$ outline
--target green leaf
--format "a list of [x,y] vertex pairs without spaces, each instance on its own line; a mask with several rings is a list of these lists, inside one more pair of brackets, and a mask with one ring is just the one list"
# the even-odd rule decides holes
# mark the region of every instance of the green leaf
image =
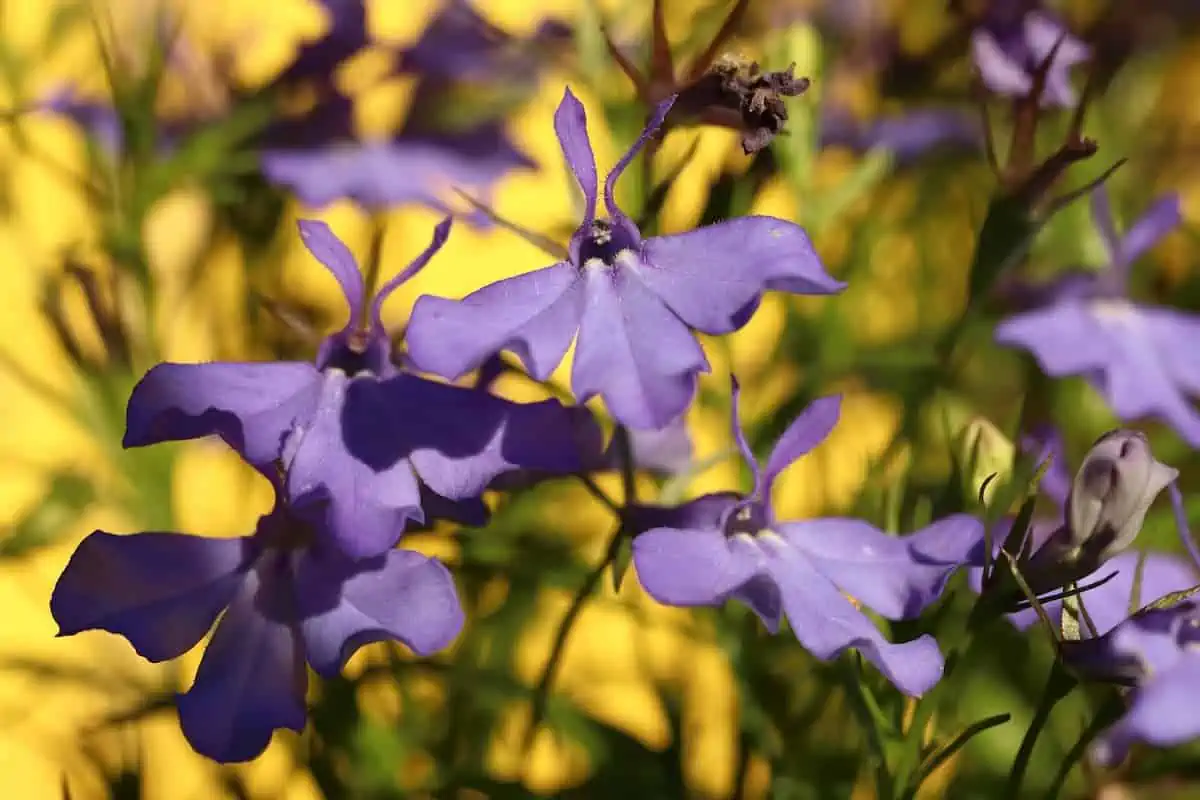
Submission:
[[7,536],[0,540],[0,558],[17,558],[58,540],[96,498],[95,488],[88,478],[71,472],[61,472],[54,475],[49,486],[41,501],[10,528]]

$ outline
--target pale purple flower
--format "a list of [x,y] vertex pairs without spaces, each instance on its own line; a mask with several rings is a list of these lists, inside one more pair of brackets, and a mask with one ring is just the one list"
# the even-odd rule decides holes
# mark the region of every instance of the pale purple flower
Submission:
[[[1169,607],[1145,609],[1133,615],[1099,638],[1067,643],[1063,646],[1063,658],[1082,675],[1091,679],[1112,681],[1133,686],[1128,698],[1128,709],[1120,720],[1101,734],[1091,748],[1090,755],[1095,762],[1111,766],[1123,760],[1130,747],[1137,741],[1161,747],[1179,745],[1200,737],[1200,694],[1196,690],[1200,683],[1200,601],[1185,599]],[[1191,579],[1193,586],[1198,580],[1193,572]]]
[[673,101],[661,103],[647,128],[611,171],[603,187],[609,218],[597,218],[598,178],[582,105],[568,88],[555,114],[555,127],[565,158],[585,194],[584,220],[570,240],[568,260],[486,286],[459,301],[425,295],[416,302],[408,335],[409,353],[419,368],[455,379],[475,369],[500,350],[513,350],[534,378],[546,380],[576,340],[571,385],[580,402],[599,394],[617,421],[632,428],[660,428],[681,414],[694,396],[698,373],[710,368],[692,330],[724,335],[745,325],[767,290],[820,294],[839,292],[845,285],[826,274],[804,231],[792,222],[761,216],[743,217],[682,234],[643,239],[636,226],[615,203],[615,183],[661,123]]
[[1200,349],[1193,344],[1200,339],[1200,317],[1170,308],[1136,303],[1126,298],[1130,266],[1181,221],[1179,199],[1174,193],[1158,200],[1121,238],[1116,234],[1105,189],[1101,186],[1092,195],[1093,213],[1107,249],[1109,263],[1101,273],[1072,273],[1048,288],[1037,307],[1012,316],[998,324],[995,337],[999,343],[1029,351],[1050,377],[1085,376],[1104,396],[1119,418],[1126,421],[1153,416],[1166,422],[1191,445],[1200,447],[1200,414],[1188,396],[1200,395]]
[[978,121],[972,114],[952,109],[927,108],[916,109],[863,122],[854,121],[849,114],[839,111],[826,111],[821,121],[820,137],[822,146],[839,145],[861,152],[880,149],[890,152],[898,164],[908,164],[929,154],[941,151],[977,152],[981,150],[982,137]]
[[943,659],[935,640],[927,635],[902,644],[888,641],[873,622],[849,600],[849,595],[888,619],[914,618],[938,597],[954,570],[978,557],[982,541],[982,523],[968,515],[953,515],[906,536],[891,536],[859,519],[827,518],[799,521],[776,521],[770,505],[772,487],[781,472],[826,438],[838,419],[840,397],[816,399],[786,430],[760,471],[737,421],[737,388],[734,384],[733,427],[739,449],[755,475],[751,494],[712,493],[675,508],[635,508],[629,521],[640,533],[633,541],[633,561],[644,589],[660,603],[677,606],[716,606],[734,598],[748,605],[772,633],[777,631],[785,614],[799,642],[819,659],[830,660],[848,648],[856,648],[905,694],[920,695],[932,687],[942,676]]
[[441,562],[411,550],[394,550],[354,563],[326,546],[320,502],[289,505],[278,483],[275,509],[260,519],[251,537],[210,538],[163,531],[120,535],[97,530],[82,541],[58,581],[49,604],[61,636],[101,629],[125,637],[141,657],[155,663],[175,659],[192,649],[217,624],[191,688],[176,699],[183,733],[196,751],[219,762],[248,761],[262,753],[276,729],[303,730],[306,720],[307,663],[323,677],[335,677],[355,651],[369,642],[399,640],[419,655],[430,655],[452,644],[464,623],[452,576]]
[[971,35],[971,49],[974,62],[984,83],[991,91],[1003,96],[1026,97],[1033,88],[1034,73],[1058,44],[1058,50],[1047,72],[1044,90],[1039,103],[1070,108],[1076,104],[1077,96],[1070,79],[1071,68],[1089,58],[1089,50],[1085,44],[1073,36],[1051,15],[1022,0],[1001,0],[993,3],[984,19]]
[[427,521],[426,511],[457,505],[451,516],[481,524],[487,512],[479,496],[497,475],[519,469],[555,474],[574,472],[593,458],[579,449],[596,423],[584,409],[566,408],[556,400],[519,405],[478,390],[437,383],[397,369],[392,362],[391,345],[379,314],[383,303],[394,289],[419,271],[446,240],[450,219],[437,226],[431,245],[410,265],[384,285],[370,302],[354,257],[323,222],[301,221],[300,232],[307,249],[337,278],[350,308],[347,326],[323,340],[315,362],[160,364],[149,371],[136,386],[129,400],[124,444],[128,447],[217,435],[265,473],[282,464],[289,497],[296,499],[313,492],[327,494],[329,521],[323,528],[350,557],[371,557],[392,548],[407,524]]

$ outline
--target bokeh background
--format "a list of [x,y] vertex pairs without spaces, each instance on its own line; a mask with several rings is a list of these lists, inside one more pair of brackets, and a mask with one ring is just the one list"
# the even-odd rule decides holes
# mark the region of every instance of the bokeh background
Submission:
[[[312,0],[181,2],[165,0],[0,0],[0,5],[0,579],[0,796],[14,798],[70,797],[282,797],[523,796],[872,797],[863,741],[838,669],[809,659],[793,642],[770,640],[744,612],[689,613],[657,606],[629,575],[618,593],[603,579],[568,636],[541,730],[523,747],[532,694],[572,597],[602,557],[614,520],[578,486],[564,481],[507,500],[486,531],[440,529],[411,542],[453,564],[470,622],[453,650],[425,663],[378,645],[357,655],[345,679],[314,688],[312,722],[322,741],[282,733],[255,763],[221,768],[193,754],[179,732],[169,693],[189,681],[200,653],[163,667],[143,664],[122,640],[98,632],[57,640],[47,598],[72,549],[88,531],[178,530],[221,537],[246,533],[269,504],[269,489],[216,442],[121,451],[124,402],[133,383],[156,360],[305,358],[315,337],[343,324],[337,285],[302,249],[293,221],[310,215],[325,219],[365,263],[376,240],[385,276],[424,248],[439,212],[410,203],[372,209],[345,199],[314,209],[261,178],[257,158],[230,134],[265,112],[256,90],[272,84],[302,47],[329,32],[328,10]],[[962,16],[941,0],[754,0],[726,50],[813,78],[812,89],[789,102],[789,132],[758,158],[743,154],[737,132],[704,126],[674,130],[662,146],[659,173],[684,162],[653,223],[667,233],[745,213],[774,214],[806,225],[828,270],[851,284],[841,297],[769,299],[744,331],[705,345],[714,368],[687,420],[692,449],[667,479],[644,477],[643,495],[676,498],[745,485],[742,467],[729,457],[728,371],[744,384],[743,416],[758,452],[811,397],[845,392],[843,419],[829,440],[788,472],[776,505],[784,517],[855,511],[875,520],[919,519],[948,482],[965,433],[982,431],[989,463],[1003,470],[1025,387],[1020,358],[991,344],[988,320],[964,330],[967,365],[934,393],[923,382],[939,334],[962,313],[974,241],[996,183],[974,135],[949,135],[940,146],[908,148],[847,133],[918,112],[946,115],[942,130],[976,129]],[[636,136],[644,112],[598,34],[601,19],[635,63],[646,63],[649,0],[474,0],[476,11],[536,64],[518,79],[494,85],[477,77],[441,88],[419,106],[440,124],[498,115],[510,140],[537,165],[504,174],[490,195],[497,214],[563,242],[578,218],[578,202],[553,136],[552,113],[567,83],[586,105],[600,169],[610,166]],[[1100,155],[1072,169],[1062,188],[1083,185],[1119,157],[1130,160],[1108,184],[1119,218],[1127,223],[1163,191],[1180,192],[1185,222],[1135,267],[1136,295],[1200,309],[1200,35],[1190,1],[1143,3],[1126,24],[1102,26],[1109,3],[1073,0],[1054,6],[1077,32],[1104,38],[1118,72],[1089,110],[1085,131],[1100,142]],[[999,630],[929,724],[943,734],[990,713],[1012,712],[1013,722],[980,736],[931,778],[923,796],[987,797],[1009,768],[1051,656],[1044,637]],[[394,54],[417,41],[442,4],[436,0],[366,0],[371,46],[337,69],[336,84],[355,100],[355,123],[363,138],[385,138],[413,115],[418,76],[389,74]],[[459,224],[433,264],[389,301],[385,319],[399,331],[419,293],[460,296],[491,281],[547,264],[544,253],[507,230]],[[1085,202],[1067,208],[1043,231],[1022,270],[1035,277],[1104,260]],[[1093,389],[1074,379],[1040,387],[1044,414],[1064,428],[1072,467],[1095,437],[1117,424]],[[1110,782],[1107,797],[1200,797],[1196,752],[1149,755]],[[666,0],[672,48],[684,63],[713,37],[731,3],[714,0]],[[1087,719],[1087,696],[1061,706],[1033,762],[1030,785],[1046,782]],[[50,100],[67,88],[80,103],[111,108],[114,82],[130,128],[117,149],[87,114],[61,114]],[[1169,431],[1147,422],[1157,455],[1195,484],[1197,456]],[[1156,505],[1143,534],[1150,547],[1176,548],[1168,511]],[[1047,112],[1041,132],[1045,152],[1061,139],[1070,114]],[[547,391],[506,374],[497,389],[524,400]],[[1077,796],[1099,796],[1098,779],[1078,774],[1069,786]],[[532,43],[547,19],[569,30],[551,43]],[[164,26],[186,52],[161,63]],[[647,195],[632,174],[622,193],[635,209]],[[994,100],[992,118],[1003,143],[1008,105]],[[181,149],[168,144],[178,131],[209,133]],[[462,210],[447,181],[440,197]],[[128,136],[158,130],[158,142]]]

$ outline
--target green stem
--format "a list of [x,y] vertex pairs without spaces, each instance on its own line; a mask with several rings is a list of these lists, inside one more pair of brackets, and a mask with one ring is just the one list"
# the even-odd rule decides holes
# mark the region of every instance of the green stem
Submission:
[[880,724],[882,712],[862,680],[861,670],[856,668],[856,654],[839,660],[839,673],[842,677],[846,692],[852,708],[867,737],[874,766],[874,774],[877,800],[890,800],[895,796],[894,783],[888,764],[886,746]]
[[1105,702],[1066,755],[1047,791],[1043,796],[1043,800],[1057,800],[1072,769],[1101,731],[1117,720],[1124,710],[1124,703],[1120,695],[1114,692]]
[[1030,762],[1037,739],[1047,723],[1053,709],[1076,685],[1075,680],[1056,662],[1052,668],[1043,693],[1036,708],[1028,730],[1023,738],[1007,782],[1004,796],[1013,800],[1019,800],[1022,783]]

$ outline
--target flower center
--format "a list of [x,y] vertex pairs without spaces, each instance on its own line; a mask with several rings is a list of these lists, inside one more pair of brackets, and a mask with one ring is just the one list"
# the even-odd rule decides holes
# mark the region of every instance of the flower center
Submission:
[[626,227],[619,224],[614,225],[612,221],[607,219],[595,219],[584,233],[580,246],[580,263],[586,265],[596,259],[606,265],[613,265],[624,251],[636,250],[637,240]]
[[316,542],[317,533],[313,525],[288,506],[281,504],[259,520],[255,537],[264,549],[279,551],[295,551],[309,548]]
[[317,359],[317,367],[323,371],[337,369],[351,378],[363,374],[385,376],[392,368],[390,359],[391,353],[391,343],[383,333],[355,329],[350,332],[342,332],[329,336],[321,346]]
[[754,501],[747,501],[737,507],[730,512],[724,523],[724,533],[727,538],[731,538],[741,535],[755,538],[769,527],[765,509],[761,503]]

